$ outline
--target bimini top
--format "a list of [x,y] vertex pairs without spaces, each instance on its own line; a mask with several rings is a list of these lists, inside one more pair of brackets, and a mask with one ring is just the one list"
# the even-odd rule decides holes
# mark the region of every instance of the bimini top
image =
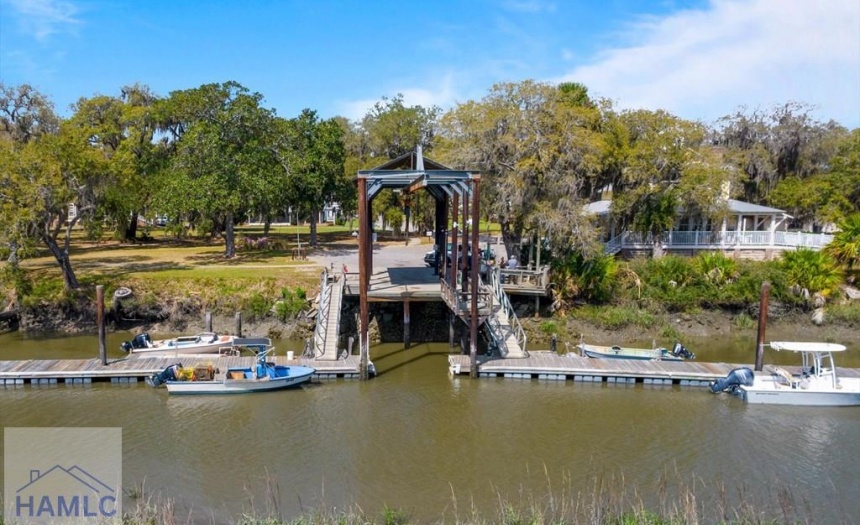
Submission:
[[818,342],[771,342],[770,347],[778,351],[783,350],[798,352],[841,352],[846,350],[846,346],[834,343]]

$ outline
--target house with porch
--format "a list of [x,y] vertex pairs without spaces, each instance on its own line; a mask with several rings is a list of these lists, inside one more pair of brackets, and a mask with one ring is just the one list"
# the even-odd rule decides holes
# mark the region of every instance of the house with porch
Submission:
[[642,254],[650,254],[655,242],[659,243],[665,253],[684,255],[695,255],[701,251],[719,251],[737,258],[769,260],[786,250],[795,250],[802,247],[818,250],[831,241],[834,236],[824,233],[808,233],[788,230],[792,217],[782,210],[728,198],[728,218],[715,224],[705,217],[680,212],[672,229],[664,232],[656,240],[653,235],[630,231],[622,224],[616,224],[610,213],[611,201],[603,200],[590,203],[587,207],[588,212],[597,216],[606,233],[605,252],[630,257]]

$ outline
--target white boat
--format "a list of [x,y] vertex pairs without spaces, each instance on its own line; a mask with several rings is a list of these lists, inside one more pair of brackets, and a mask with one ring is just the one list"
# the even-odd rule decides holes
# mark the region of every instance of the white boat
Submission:
[[231,335],[221,335],[211,332],[204,332],[189,336],[182,336],[170,339],[158,340],[153,341],[148,333],[138,334],[133,340],[122,342],[121,350],[133,355],[162,356],[189,354],[207,354],[212,353],[216,354],[234,348],[236,337]]
[[[794,375],[779,367],[768,366],[765,373],[753,373],[747,369],[742,369],[745,380],[738,384],[719,384],[731,390],[750,404],[769,404],[819,406],[860,406],[860,378],[838,377],[832,354],[846,351],[846,347],[840,344],[816,342],[771,342],[769,346],[776,351],[789,351],[801,353],[801,371],[799,375]],[[712,392],[720,389],[712,386]]]
[[271,350],[259,353],[256,364],[248,367],[232,367],[223,372],[211,365],[189,369],[183,369],[181,364],[175,364],[168,367],[163,371],[150,377],[147,382],[152,386],[164,384],[170,394],[227,394],[250,393],[276,390],[295,387],[310,380],[316,369],[305,366],[282,366],[266,361],[266,356],[271,354]]

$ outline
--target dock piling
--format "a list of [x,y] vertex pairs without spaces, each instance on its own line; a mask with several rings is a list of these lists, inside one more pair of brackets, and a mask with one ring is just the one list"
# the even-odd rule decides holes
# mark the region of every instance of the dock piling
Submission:
[[410,301],[406,300],[403,304],[403,319],[404,329],[403,333],[404,343],[405,348],[410,348]]
[[206,311],[204,319],[205,329],[206,332],[212,332],[212,314],[210,311]]
[[105,340],[106,336],[105,329],[104,300],[104,285],[97,285],[96,288],[97,316],[97,320],[99,344],[99,354],[102,365],[106,366],[107,364],[106,344]]
[[235,315],[235,335],[239,337],[242,337],[242,313],[240,312],[236,312]]
[[764,281],[761,286],[760,297],[758,324],[757,341],[755,363],[755,371],[762,371],[763,367],[763,362],[764,342],[766,335],[766,329],[770,283],[769,281]]

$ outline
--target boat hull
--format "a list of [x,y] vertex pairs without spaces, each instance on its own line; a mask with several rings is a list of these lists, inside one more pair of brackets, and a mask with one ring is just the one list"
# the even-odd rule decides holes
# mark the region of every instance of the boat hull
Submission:
[[235,336],[223,335],[225,336],[218,336],[214,341],[206,342],[184,342],[180,339],[156,340],[151,347],[143,348],[133,348],[130,352],[131,355],[142,356],[166,356],[170,357],[183,355],[206,354],[217,354],[224,350],[228,350],[234,347]]
[[637,360],[644,360],[683,361],[683,359],[673,355],[664,349],[644,349],[617,347],[610,347],[582,344],[578,346],[588,358],[608,359]]
[[271,391],[292,388],[308,382],[316,371],[312,368],[300,366],[284,367],[289,369],[289,374],[279,377],[271,377],[239,379],[231,379],[229,373],[222,379],[207,381],[168,381],[164,383],[169,393],[176,395],[197,395],[253,393]]
[[860,378],[839,378],[841,388],[835,389],[829,385],[803,387],[799,386],[794,387],[781,384],[769,378],[756,377],[755,383],[751,386],[740,386],[739,391],[742,398],[749,404],[761,404],[807,406],[860,406]]

